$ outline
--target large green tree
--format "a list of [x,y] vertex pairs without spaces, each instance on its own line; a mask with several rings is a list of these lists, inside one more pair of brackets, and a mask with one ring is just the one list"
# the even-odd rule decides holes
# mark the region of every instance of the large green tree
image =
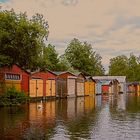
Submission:
[[140,67],[140,59],[139,59],[140,57],[136,57],[135,55],[131,53],[129,58],[123,55],[115,57],[111,59],[110,60],[109,71],[109,75],[124,76],[126,76],[128,81],[130,82],[139,81],[140,81],[140,73],[139,75]]
[[57,71],[71,71],[74,69],[71,66],[71,65],[68,61],[65,55],[65,54],[59,56],[56,50],[54,45],[48,44],[48,46],[45,46],[43,49],[42,55],[40,56],[39,65],[40,69],[43,70],[50,69],[48,70]]
[[68,71],[74,73],[79,73],[79,71],[73,68],[69,62],[65,54],[64,54],[60,56],[59,57],[59,62],[57,66],[57,70],[60,71]]
[[91,44],[86,43],[88,42],[83,42],[83,43],[81,42],[77,39],[73,39],[70,43],[65,51],[65,55],[67,59],[73,68],[81,72],[82,72],[87,75],[102,75],[104,74],[104,70],[102,65],[101,62],[101,57],[100,55],[95,53],[92,48]]
[[40,61],[39,66],[42,70],[48,69],[54,71],[58,70],[57,69],[57,66],[59,61],[58,57],[58,53],[56,52],[55,47],[54,45],[48,44],[48,46],[44,46],[42,54],[40,57]]
[[33,69],[38,67],[39,59],[39,58],[42,54],[44,43],[48,36],[48,24],[46,20],[44,20],[43,16],[39,14],[34,15],[32,18],[28,19],[26,13],[15,14],[14,10],[13,10],[9,11],[0,11],[0,66],[7,65],[17,64],[26,69]]
[[60,71],[67,71],[71,69],[71,65],[68,61],[64,53],[63,55],[59,56],[59,62],[57,66],[57,70]]
[[129,58],[128,61],[128,66],[129,68],[127,73],[129,81],[140,81],[139,70],[140,70],[140,66],[138,61],[138,57],[137,57],[132,53],[131,53]]
[[116,75],[122,76],[126,75],[128,70],[128,58],[126,56],[122,55],[120,56],[115,57],[111,59],[110,58],[109,71],[109,75],[111,75],[118,76]]

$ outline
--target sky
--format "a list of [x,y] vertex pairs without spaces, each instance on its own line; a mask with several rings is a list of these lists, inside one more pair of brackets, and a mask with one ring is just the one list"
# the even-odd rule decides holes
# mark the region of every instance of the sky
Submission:
[[130,53],[132,53],[137,56],[140,55],[140,0],[0,0],[3,9],[9,9],[13,8],[17,12],[24,12],[26,11],[29,17],[37,13],[43,14],[45,19],[48,21],[49,27],[49,32],[48,43],[55,45],[57,50],[59,54],[63,54],[67,46],[73,38],[77,38],[81,41],[86,41],[92,45],[94,51],[102,56],[102,62],[106,70],[108,71],[109,60],[114,57],[121,55],[125,55],[129,57]]

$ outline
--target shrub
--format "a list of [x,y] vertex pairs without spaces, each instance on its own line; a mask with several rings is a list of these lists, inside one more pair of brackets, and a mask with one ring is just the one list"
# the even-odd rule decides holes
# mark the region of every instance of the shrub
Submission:
[[22,104],[20,103],[24,103],[30,98],[22,91],[17,91],[15,87],[10,87],[12,88],[8,88],[5,94],[1,95],[0,100],[0,106],[13,105]]

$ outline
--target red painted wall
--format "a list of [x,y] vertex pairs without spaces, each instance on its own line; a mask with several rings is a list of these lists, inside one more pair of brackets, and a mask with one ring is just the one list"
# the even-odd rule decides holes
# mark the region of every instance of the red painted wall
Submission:
[[37,72],[33,74],[32,73],[32,77],[41,78],[46,80],[47,79],[55,79],[56,77],[56,75],[50,72]]
[[16,65],[14,65],[10,68],[6,67],[0,68],[0,73],[9,73],[16,74],[20,74],[22,78],[21,81],[21,90],[27,93],[29,92],[29,75],[30,77],[29,73],[28,73],[22,69],[18,66]]
[[59,78],[67,79],[69,75],[70,76],[74,76],[74,75],[68,72],[64,73],[63,73],[57,76]]
[[21,86],[21,90],[26,91],[24,92],[29,93],[29,75],[25,74],[23,74],[22,77]]
[[102,92],[105,93],[109,93],[109,86],[107,85],[102,85]]

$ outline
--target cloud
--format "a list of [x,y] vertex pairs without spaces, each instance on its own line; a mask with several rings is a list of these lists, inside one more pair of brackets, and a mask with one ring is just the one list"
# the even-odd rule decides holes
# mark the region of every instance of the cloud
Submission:
[[140,46],[139,48],[140,41],[139,37],[140,33],[140,8],[139,10],[140,0],[104,0],[106,1],[100,0],[10,0],[2,5],[3,9],[7,9],[14,8],[18,12],[23,11],[27,11],[29,16],[36,14],[34,13],[39,13],[43,14],[46,19],[48,20],[50,33],[48,39],[48,43],[52,43],[56,45],[56,49],[62,54],[70,40],[74,38],[78,38],[82,41],[86,41],[92,44],[96,52],[100,54],[103,58],[103,62],[106,68],[107,68],[110,58],[122,54],[127,55],[132,52],[136,53],[138,56],[138,52],[140,52]]
[[79,1],[77,0],[63,0],[62,3],[63,4],[67,6],[71,5],[75,5],[78,4]]

